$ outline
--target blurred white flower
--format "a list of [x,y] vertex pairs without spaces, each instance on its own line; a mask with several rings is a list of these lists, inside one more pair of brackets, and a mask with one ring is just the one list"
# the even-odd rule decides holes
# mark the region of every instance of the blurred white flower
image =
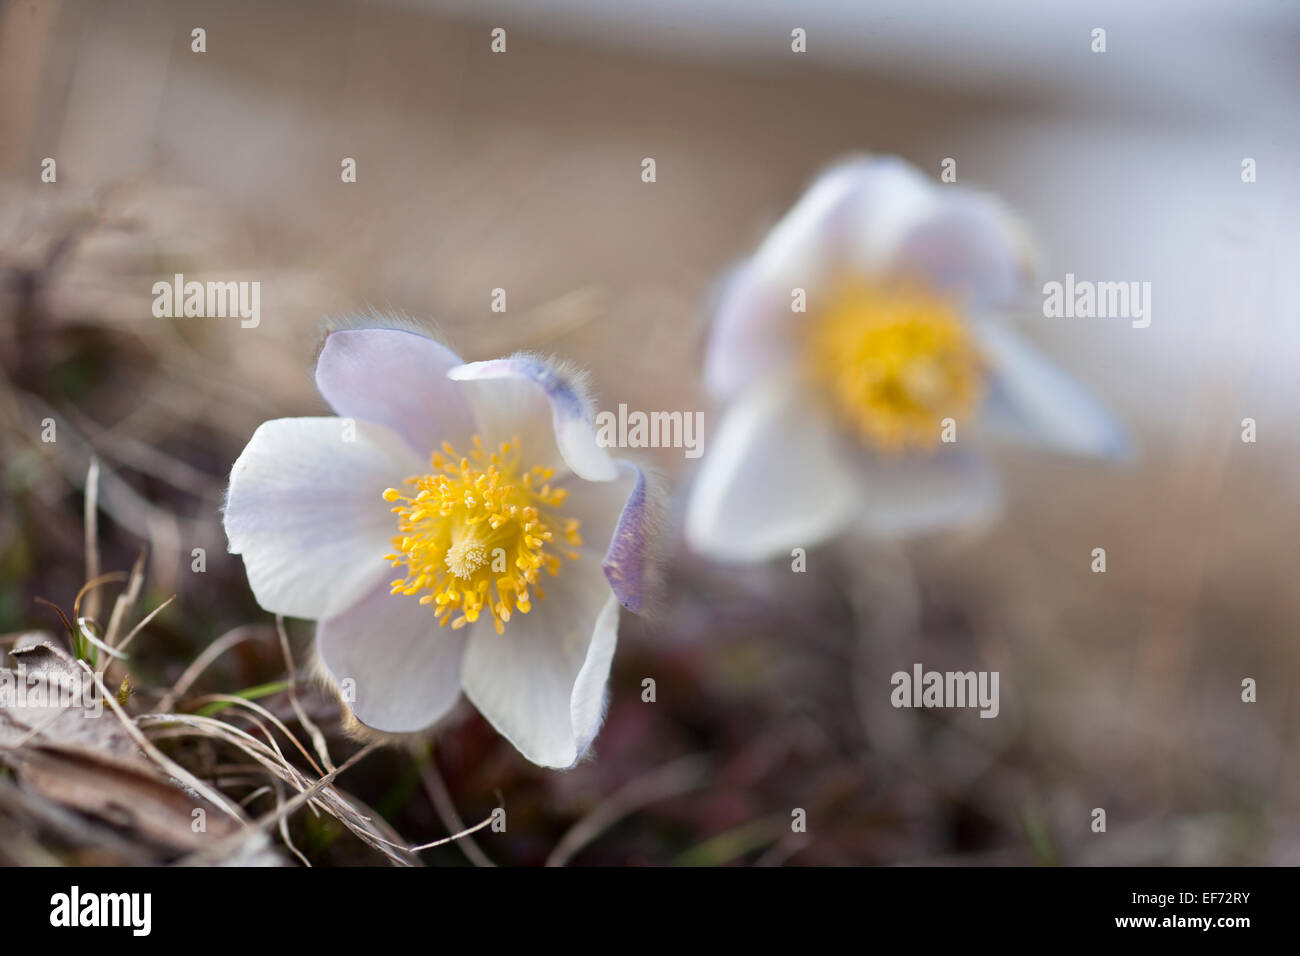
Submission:
[[[697,551],[720,560],[755,561],[813,545],[850,528],[878,536],[904,536],[977,519],[997,511],[1000,487],[983,458],[967,449],[987,435],[1023,440],[1071,453],[1116,458],[1128,455],[1127,437],[1097,400],[1020,339],[998,316],[1026,293],[1023,242],[1013,221],[993,198],[951,185],[940,186],[897,158],[863,158],[826,171],[731,277],[722,292],[706,360],[706,385],[726,405],[692,490],[686,517],[686,538]],[[945,418],[958,441],[942,442]]]
[[649,518],[646,485],[639,468],[612,459],[596,442],[589,403],[580,382],[563,369],[528,355],[467,364],[430,338],[402,329],[347,329],[329,333],[316,366],[316,385],[339,417],[279,419],[261,424],[233,467],[224,517],[230,552],[242,555],[258,603],[272,612],[317,620],[318,661],[336,685],[349,690],[351,712],[363,726],[389,734],[427,729],[450,710],[462,689],[482,714],[530,760],[547,767],[571,767],[586,750],[603,720],[605,688],[615,647],[620,603],[636,612],[642,608]]

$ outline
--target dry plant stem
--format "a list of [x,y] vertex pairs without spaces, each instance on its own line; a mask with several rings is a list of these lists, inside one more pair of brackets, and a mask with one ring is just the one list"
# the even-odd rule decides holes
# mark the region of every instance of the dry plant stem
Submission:
[[[109,469],[101,469],[97,474],[96,503],[123,528],[138,536],[149,540],[154,554],[163,556],[161,567],[172,567],[171,558],[180,559],[183,523],[169,512],[157,507]],[[50,461],[47,476],[58,475],[68,487],[83,488],[86,477],[83,468],[93,457],[91,446],[64,417],[36,395],[16,388],[6,380],[0,380],[0,386],[7,386],[13,393],[19,421],[54,417],[59,425],[59,444],[64,450]],[[37,438],[28,437],[28,442],[45,456],[49,446],[42,446]],[[186,530],[197,528],[197,522],[185,521]],[[15,426],[15,431],[25,435],[27,430]],[[172,574],[164,584],[171,584]]]
[[411,852],[418,852],[456,841],[467,839],[469,835],[491,824],[493,817],[490,813],[484,820],[472,827],[432,842],[409,848]]
[[282,615],[276,615],[276,628],[286,665],[289,699],[300,724],[310,736],[323,764],[331,772],[334,766],[330,757],[324,736],[317,725],[307,716],[298,699],[295,667]]
[[707,776],[708,764],[703,756],[691,755],[662,766],[629,782],[570,828],[559,841],[546,861],[545,866],[563,866],[583,848],[612,826],[637,810],[652,803],[696,789],[704,783]]
[[[166,731],[165,736],[171,737],[184,736],[166,725],[172,724],[190,728],[188,735],[219,739],[240,749],[272,773],[301,790],[308,786],[308,779],[287,760],[263,726],[257,725],[269,739],[269,744],[264,744],[247,732],[226,721],[198,715],[178,714],[143,714],[137,719],[140,726],[149,728],[162,726]],[[312,802],[310,806],[316,812],[316,804]]]
[[378,743],[372,742],[361,749],[334,771],[330,772],[290,799],[282,803],[274,810],[250,824],[244,832],[237,833],[220,841],[212,847],[193,855],[184,862],[201,863],[238,855],[246,846],[248,842],[266,829],[313,799],[330,785],[337,776],[377,749]]
[[128,579],[128,575],[124,572],[117,571],[102,574],[88,580],[80,589],[74,599],[74,617],[84,617],[91,620],[95,617],[88,610],[83,616],[81,608],[83,600],[104,584],[114,582],[124,581]]
[[[311,863],[298,849],[291,839],[288,828],[288,815],[282,815],[278,822],[278,830],[284,844],[301,862],[306,868],[311,868]],[[284,805],[284,798],[283,785],[277,780],[272,782],[278,808]]]
[[233,695],[219,694],[211,694],[197,699],[192,703],[199,704],[220,701],[247,708],[266,718],[288,738],[318,774],[325,773],[298,739],[294,736],[283,722],[269,711],[254,701]]
[[173,594],[150,612],[125,636],[118,647],[119,650],[124,650],[149,622],[176,599],[176,595]]
[[[142,715],[138,721],[145,727],[158,727],[167,738],[181,736],[176,727],[188,728],[189,735],[224,741],[244,752],[272,774],[302,792],[311,789],[311,781],[269,747],[233,725],[210,717],[171,713]],[[395,864],[413,865],[419,862],[408,853],[394,852],[393,847],[398,847],[405,851],[406,843],[381,838],[376,832],[392,832],[382,820],[374,820],[358,811],[351,801],[335,788],[329,788],[318,798],[313,797],[307,805],[314,810],[319,807],[339,820],[365,843],[383,853]]]
[[142,732],[126,713],[113,695],[109,693],[102,680],[83,660],[77,663],[91,676],[103,698],[119,719],[126,731],[155,763],[241,824],[247,823],[243,815],[219,793],[205,784],[188,771],[162,753]]
[[416,846],[405,846],[401,844],[385,842],[394,847],[399,847],[413,853],[419,852],[452,842],[465,839],[471,834],[491,824],[494,815],[489,814],[485,819],[472,827],[462,830],[447,837]]
[[240,800],[240,806],[246,809],[254,801],[264,794],[273,793],[273,789],[271,785],[267,784],[257,788]]
[[254,636],[257,628],[253,625],[243,625],[228,632],[206,647],[182,674],[160,702],[157,709],[162,712],[167,712],[173,709],[176,699],[183,695],[208,666],[232,647]]
[[[454,832],[465,830],[465,825],[456,808],[437,766],[435,749],[430,752],[428,759],[420,767],[421,781],[441,820],[448,830]],[[475,866],[484,867],[496,866],[472,838],[466,836],[458,844],[463,853]]]
[[77,620],[78,630],[82,638],[106,654],[111,659],[125,660],[129,656],[113,648],[95,636],[88,626],[89,618],[79,617]]
[[[92,455],[85,480],[84,517],[86,580],[93,582],[100,576],[100,564],[98,546],[97,507],[99,475],[100,467],[97,458]],[[99,612],[100,600],[98,592],[92,588],[86,607],[86,617],[96,618]]]
[[143,584],[145,551],[142,549],[130,573],[127,586],[116,599],[104,637],[105,643],[114,646],[117,634],[121,627],[126,616],[134,607]]

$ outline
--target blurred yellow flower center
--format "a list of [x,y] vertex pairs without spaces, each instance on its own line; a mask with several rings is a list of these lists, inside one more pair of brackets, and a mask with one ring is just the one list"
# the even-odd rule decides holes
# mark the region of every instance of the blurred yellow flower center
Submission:
[[934,448],[941,436],[943,418],[959,419],[976,405],[983,390],[984,362],[956,305],[917,284],[855,285],[840,288],[828,308],[813,318],[808,355],[813,380],[825,385],[841,418],[877,450],[894,452],[909,448]]
[[500,634],[515,612],[526,614],[531,610],[530,585],[539,599],[546,595],[534,582],[543,567],[551,576],[560,573],[562,556],[576,561],[579,521],[561,517],[555,511],[567,499],[567,490],[551,487],[552,469],[524,466],[518,438],[489,453],[477,434],[467,457],[461,457],[448,442],[431,455],[431,474],[406,479],[409,495],[391,487],[383,492],[384,500],[397,503],[398,533],[392,540],[395,551],[385,557],[396,567],[405,568],[406,576],[391,582],[392,595],[420,595],[421,605],[433,605],[438,623],[456,628],[475,622],[486,609]]

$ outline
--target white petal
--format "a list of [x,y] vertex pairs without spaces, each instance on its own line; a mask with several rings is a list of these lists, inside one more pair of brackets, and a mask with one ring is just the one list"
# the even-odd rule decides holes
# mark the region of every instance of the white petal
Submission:
[[858,158],[827,169],[768,235],[753,257],[734,272],[724,287],[718,303],[705,364],[706,385],[713,395],[730,400],[757,377],[778,373],[793,352],[792,337],[807,314],[792,312],[792,290],[804,288],[810,312],[815,310],[829,278],[844,275],[869,275],[882,272],[894,258],[902,238],[937,205],[935,186],[918,170],[896,157]]
[[603,718],[605,688],[617,639],[618,606],[601,569],[598,555],[585,554],[576,562],[566,562],[558,577],[539,577],[546,598],[534,598],[530,614],[515,614],[500,635],[482,621],[473,626],[463,668],[464,692],[488,721],[528,759],[541,766],[563,768],[572,766],[589,746]]
[[1010,306],[1025,298],[1028,266],[1028,247],[1020,226],[997,200],[985,194],[954,188],[941,193],[941,201],[930,214],[914,224],[901,239],[891,270],[918,276],[940,290],[961,294],[974,306]]
[[354,440],[349,442],[344,420],[335,418],[299,418],[268,421],[259,427],[233,466],[223,520],[231,553],[242,554],[254,596],[266,610],[296,617],[318,619],[333,616],[357,601],[389,572],[383,556],[390,551],[396,522],[381,494],[418,468],[419,462],[396,434],[367,422],[355,422]]
[[484,442],[493,448],[518,436],[523,441],[526,463],[556,468],[557,480],[570,472],[590,481],[610,481],[619,474],[607,452],[598,444],[590,406],[581,378],[571,371],[531,355],[518,355],[508,358],[461,365],[448,373],[450,378],[460,383]]
[[385,581],[343,614],[319,622],[316,633],[317,651],[336,684],[352,695],[349,705],[356,718],[370,728],[387,733],[409,733],[430,727],[451,709],[459,695],[462,659],[468,632],[438,625],[432,608],[420,605],[417,596],[392,595]]
[[1126,431],[1090,392],[1041,355],[1012,330],[1001,323],[986,321],[977,326],[980,342],[993,367],[990,389],[982,413],[981,423],[996,436],[1039,445],[1074,454],[1122,460],[1132,457],[1133,449]]
[[845,527],[856,507],[859,486],[845,459],[833,422],[801,394],[796,379],[783,378],[758,384],[729,408],[715,430],[688,501],[685,528],[688,543],[697,551],[717,561],[756,562],[797,547],[810,548]]
[[865,485],[859,521],[865,533],[876,537],[899,538],[972,523],[993,516],[999,511],[1001,502],[1000,485],[985,460],[978,456],[955,450],[943,450],[928,458],[873,459],[863,464]]
[[923,173],[897,157],[863,157],[838,164],[824,172],[766,238],[752,260],[759,279],[785,287],[788,306],[789,286],[809,285],[844,268],[868,271],[888,263],[901,237],[937,203],[936,187]]
[[461,448],[473,434],[471,412],[458,388],[447,379],[447,371],[461,364],[459,357],[435,341],[413,332],[388,329],[344,329],[330,333],[318,359],[315,379],[324,398],[339,415],[384,425],[401,435],[423,460],[445,440]]
[[704,365],[705,385],[709,393],[720,400],[732,400],[756,379],[781,374],[796,353],[793,343],[795,327],[805,316],[791,312],[791,288],[762,280],[752,263],[745,263],[734,271],[725,282],[716,308]]
[[845,267],[860,275],[874,275],[885,271],[895,261],[901,244],[917,225],[925,221],[943,206],[943,194],[932,179],[910,164],[896,157],[881,157],[862,163],[863,172],[852,212],[854,220],[848,235],[848,247]]

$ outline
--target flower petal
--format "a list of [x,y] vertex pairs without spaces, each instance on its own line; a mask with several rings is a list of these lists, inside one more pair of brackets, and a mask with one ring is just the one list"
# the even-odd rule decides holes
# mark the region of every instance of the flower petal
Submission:
[[1010,306],[1023,299],[1027,288],[1028,248],[1020,226],[995,198],[981,193],[953,188],[941,194],[941,201],[928,216],[913,225],[902,238],[891,269],[923,278],[938,289],[963,294],[975,307]]
[[410,733],[428,728],[447,713],[456,702],[460,689],[461,666],[468,635],[465,631],[438,626],[434,613],[414,596],[392,595],[384,582],[346,612],[318,623],[315,642],[321,660],[336,684],[353,691],[348,704],[357,720],[370,728],[387,733]]
[[641,469],[620,460],[618,477],[609,482],[572,481],[565,486],[570,492],[564,511],[581,522],[580,531],[587,547],[604,550],[597,555],[610,586],[623,606],[636,613],[643,610],[646,602],[651,559],[650,542],[658,524],[658,515]]
[[316,381],[322,395],[338,415],[381,424],[400,434],[423,460],[445,440],[455,445],[464,445],[473,433],[472,419],[464,398],[447,377],[447,371],[461,364],[459,357],[432,339],[410,331],[387,329],[343,329],[329,333],[317,362]]
[[859,486],[848,464],[832,421],[802,395],[796,379],[785,377],[757,384],[726,411],[698,473],[687,506],[685,531],[688,543],[700,553],[721,561],[756,562],[797,547],[811,548],[848,524],[856,508]]
[[705,367],[706,386],[719,398],[733,398],[757,377],[777,372],[791,355],[790,338],[805,314],[792,312],[792,289],[803,288],[813,309],[819,289],[827,279],[841,274],[872,274],[882,271],[893,259],[902,237],[934,207],[938,190],[915,167],[896,157],[865,157],[843,162],[824,172],[772,230],[751,259],[735,271],[724,287],[716,311]]
[[519,436],[526,442],[546,435],[546,448],[529,447],[527,461],[556,468],[557,479],[571,472],[588,481],[611,481],[619,474],[613,460],[597,442],[590,405],[581,379],[572,370],[523,353],[509,358],[465,364],[450,370],[449,377],[460,383],[480,433],[490,448]]
[[299,418],[268,421],[259,427],[233,466],[223,520],[231,553],[242,554],[252,590],[261,606],[272,612],[312,619],[331,617],[353,604],[389,572],[383,556],[389,551],[395,523],[381,492],[419,467],[419,462],[395,433],[367,422],[355,422],[354,440],[349,440],[345,421],[337,418]]
[[618,605],[598,564],[581,560],[566,564],[558,576],[545,581],[546,598],[534,600],[530,614],[515,614],[500,635],[482,622],[473,626],[463,668],[463,686],[466,694],[487,720],[529,760],[544,767],[565,768],[572,766],[589,746],[603,720],[606,685],[617,639]]
[[898,538],[976,522],[998,513],[1001,503],[1000,485],[983,457],[956,450],[943,450],[928,458],[872,459],[864,464],[865,491],[859,522],[866,533],[875,537]]
[[768,235],[751,260],[760,280],[783,287],[788,301],[790,286],[811,285],[824,276],[846,269],[874,271],[889,263],[900,239],[938,203],[938,189],[920,170],[898,157],[886,156],[852,158],[826,170]]
[[1135,451],[1126,431],[1091,393],[1035,350],[1016,333],[1002,323],[987,321],[976,326],[982,347],[994,367],[990,388],[982,413],[982,423],[997,437],[1040,445],[1068,453],[1117,460],[1130,460]]

